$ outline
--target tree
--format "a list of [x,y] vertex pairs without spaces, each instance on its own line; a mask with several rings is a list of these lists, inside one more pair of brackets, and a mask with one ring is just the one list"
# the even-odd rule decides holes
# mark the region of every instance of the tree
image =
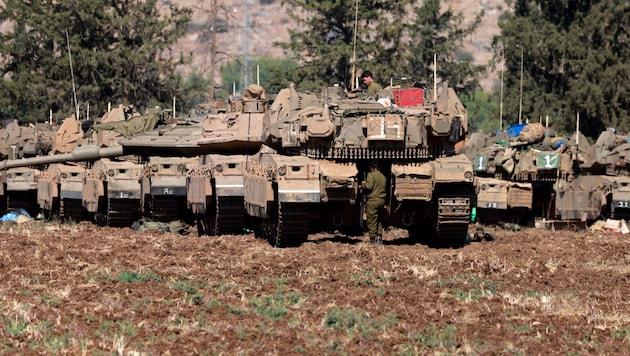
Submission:
[[289,5],[288,13],[298,25],[298,29],[290,31],[291,42],[278,44],[299,59],[300,65],[292,74],[292,79],[302,87],[313,89],[336,83],[350,86],[353,64],[358,68],[371,70],[379,82],[387,81],[391,78],[412,77],[417,80],[428,82],[433,78],[433,53],[438,54],[438,73],[441,80],[449,80],[451,84],[472,92],[473,88],[478,86],[477,77],[484,70],[483,66],[475,66],[459,52],[462,40],[475,30],[479,19],[466,28],[461,28],[461,14],[441,10],[439,0],[423,1],[419,7],[413,0],[387,2],[371,0],[343,1],[330,0],[317,2],[304,0],[286,0],[285,4]]
[[60,119],[75,112],[74,90],[79,103],[89,103],[91,112],[104,112],[108,102],[129,102],[141,107],[161,103],[169,103],[175,91],[173,78],[177,60],[183,61],[168,50],[186,32],[191,10],[170,6],[167,15],[161,15],[156,0],[138,1],[131,0],[41,1],[28,2],[9,0],[0,5],[0,18],[13,24],[12,31],[0,35],[0,50],[3,60],[0,64],[0,70],[4,80],[0,81],[0,118],[26,118],[32,121],[48,118],[48,111],[52,110]]
[[291,37],[290,42],[276,44],[290,52],[300,62],[300,66],[290,73],[292,78],[301,88],[315,89],[334,84],[349,86],[351,82],[353,63],[357,69],[370,69],[378,79],[389,78],[400,69],[398,61],[403,34],[403,20],[410,4],[416,2],[408,0],[389,2],[370,0],[346,1],[331,0],[319,1],[297,0],[286,0],[287,12],[297,25],[297,29],[289,31]]
[[626,1],[615,0],[595,1],[529,1],[519,0],[514,3],[514,11],[506,15],[506,20],[500,23],[501,34],[493,39],[493,46],[497,60],[504,58],[506,64],[504,111],[513,124],[517,117],[537,119],[549,115],[556,128],[565,132],[575,131],[575,119],[579,113],[581,131],[588,136],[595,137],[606,127],[615,127],[620,131],[627,132],[630,128],[630,48],[627,38],[630,25],[630,7]]
[[[260,85],[264,87],[266,92],[271,93],[277,93],[282,89],[288,87],[289,83],[286,78],[286,74],[297,67],[297,63],[293,60],[287,59],[262,58],[255,59],[249,64],[254,68],[258,68]],[[241,85],[244,64],[239,60],[234,60],[222,68],[222,82],[225,83],[226,88],[230,93],[232,90],[232,84],[240,91],[244,90]],[[250,73],[249,83],[257,83],[256,71]]]
[[[414,78],[427,83],[432,81],[434,74],[433,66],[437,64],[436,72],[439,79],[447,81],[453,86],[459,88],[462,93],[472,95],[475,89],[479,87],[478,77],[485,71],[485,66],[472,64],[472,56],[461,53],[460,49],[464,40],[474,33],[481,21],[483,13],[479,13],[473,22],[466,27],[462,27],[463,14],[455,13],[450,9],[442,12],[440,0],[424,0],[422,5],[414,9],[415,15],[412,22],[409,26],[409,38],[413,39],[410,44],[407,60],[408,65],[407,72]],[[434,64],[434,54],[438,62]]]
[[202,49],[208,56],[208,67],[201,70],[202,74],[207,71],[209,83],[208,82],[207,96],[209,100],[215,98],[215,92],[217,81],[215,77],[218,72],[220,62],[225,59],[231,59],[231,55],[218,49],[217,42],[217,34],[221,32],[226,32],[230,30],[229,21],[231,17],[229,9],[222,0],[211,0],[209,4],[205,1],[199,1],[194,7],[195,13],[202,13],[206,16],[205,21],[201,24],[200,28],[202,35],[200,38]]

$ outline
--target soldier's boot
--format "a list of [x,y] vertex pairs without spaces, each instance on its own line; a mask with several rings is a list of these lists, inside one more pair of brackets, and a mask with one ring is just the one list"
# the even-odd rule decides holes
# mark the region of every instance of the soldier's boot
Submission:
[[383,246],[383,241],[382,236],[378,235],[380,236],[377,236],[376,241],[376,245],[381,246]]

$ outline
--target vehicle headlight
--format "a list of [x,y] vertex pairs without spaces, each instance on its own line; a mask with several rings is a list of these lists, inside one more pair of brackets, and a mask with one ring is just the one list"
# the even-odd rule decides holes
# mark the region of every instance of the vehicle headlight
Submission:
[[157,164],[153,164],[151,167],[151,171],[153,172],[157,172],[158,170],[158,166]]
[[61,173],[61,178],[66,179],[68,175],[66,174],[68,173],[63,172],[65,173]]
[[470,171],[466,171],[464,175],[466,179],[471,179],[473,177],[473,173]]
[[286,167],[284,166],[282,166],[278,168],[278,173],[280,176],[284,176],[286,173]]
[[481,188],[482,190],[486,190],[487,189],[487,185],[486,184],[482,184]]
[[113,169],[109,169],[107,173],[110,177],[113,177],[115,175],[115,171]]
[[215,169],[217,172],[221,172],[223,171],[223,167],[222,164],[219,164],[215,165]]

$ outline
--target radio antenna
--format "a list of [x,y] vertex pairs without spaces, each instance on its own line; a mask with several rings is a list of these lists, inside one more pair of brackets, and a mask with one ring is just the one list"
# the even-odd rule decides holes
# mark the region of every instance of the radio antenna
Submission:
[[72,84],[74,101],[76,114],[76,120],[79,120],[79,109],[76,92],[74,77],[73,70],[71,54],[70,47],[69,38],[67,28],[65,32],[66,36],[69,59],[71,75]]
[[356,73],[356,45],[357,41],[358,19],[358,14],[359,0],[356,0],[355,5],[355,12],[354,29],[353,48],[352,67],[352,71],[351,78],[352,82],[351,89],[355,91],[358,87],[358,78],[355,77]]

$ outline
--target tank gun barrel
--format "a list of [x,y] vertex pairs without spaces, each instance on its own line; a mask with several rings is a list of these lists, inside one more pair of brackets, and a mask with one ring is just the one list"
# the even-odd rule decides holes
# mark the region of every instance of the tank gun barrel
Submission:
[[110,158],[123,155],[123,146],[108,147],[88,146],[84,146],[82,147],[76,147],[72,152],[60,154],[19,159],[7,160],[0,162],[0,170],[17,167],[24,167],[44,164],[57,163],[69,161],[87,161],[96,160],[100,158]]

